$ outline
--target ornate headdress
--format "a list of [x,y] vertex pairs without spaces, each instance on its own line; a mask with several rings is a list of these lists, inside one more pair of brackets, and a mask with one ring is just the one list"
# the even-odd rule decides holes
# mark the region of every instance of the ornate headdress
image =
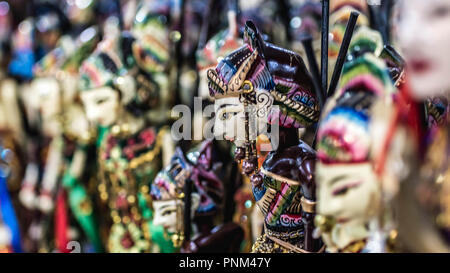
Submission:
[[184,241],[184,232],[183,213],[185,209],[181,201],[185,196],[184,190],[186,179],[191,175],[190,167],[185,158],[183,153],[178,146],[172,159],[170,165],[158,173],[151,186],[151,194],[153,201],[161,201],[176,200],[176,218],[177,216],[176,225],[176,233],[171,235],[171,239],[175,247],[180,247],[182,242]]
[[179,147],[177,148],[174,156],[172,157],[171,164],[163,170],[159,172],[152,185],[151,195],[155,201],[179,199],[184,198],[183,189],[187,178],[191,179],[194,183],[196,191],[200,196],[200,201],[199,206],[196,211],[197,215],[209,214],[217,210],[221,205],[223,197],[223,185],[214,170],[213,145],[211,141],[205,141],[196,146],[188,152],[186,158]]
[[119,53],[119,49],[117,46],[118,41],[111,39],[109,40],[105,40],[100,43],[94,53],[87,59],[83,62],[80,68],[80,78],[79,89],[82,91],[89,90],[105,86],[114,86],[117,78],[128,73]]
[[73,74],[77,73],[82,61],[87,58],[94,49],[99,39],[98,31],[92,27],[84,31],[74,40],[67,36],[62,37],[59,42],[59,46],[51,51],[32,67],[34,75],[39,77],[52,76],[59,78],[65,73]]
[[213,143],[212,141],[204,141],[189,151],[187,155],[187,158],[192,165],[191,178],[200,197],[200,201],[199,206],[196,211],[196,215],[209,215],[217,211],[222,205],[224,194],[224,187],[223,183],[218,176],[216,172],[216,168],[215,164],[217,161],[215,158]]
[[386,67],[382,61],[370,54],[366,54],[349,63],[344,66],[339,90],[334,97],[335,103],[332,108],[325,112],[318,131],[317,153],[320,161],[327,164],[338,163],[360,163],[369,161],[369,156],[371,142],[369,129],[370,117],[370,109],[375,99],[391,95],[394,91],[393,85]]
[[145,1],[138,9],[131,32],[137,38],[132,47],[134,57],[139,66],[148,73],[161,72],[165,70],[170,59],[169,23],[170,17],[170,1]]
[[191,172],[191,167],[185,158],[183,153],[178,146],[173,157],[172,157],[170,165],[158,173],[151,187],[151,196],[154,201],[164,201],[169,200],[180,199],[184,198],[184,186],[186,179],[190,176]]
[[230,34],[228,29],[221,31],[215,35],[210,39],[202,50],[197,51],[196,55],[197,59],[197,70],[202,71],[207,69],[214,68],[217,64],[220,57],[226,56],[235,50],[239,48],[242,44],[238,39]]
[[[259,89],[268,90],[274,98],[274,105],[279,106],[280,113],[273,113],[269,117],[269,123],[275,122],[274,117],[278,117],[280,125],[286,127],[305,127],[314,124],[319,118],[319,108],[315,93],[312,92],[312,80],[301,57],[296,53],[264,42],[257,28],[252,22],[248,21],[245,29],[246,45],[234,51],[220,62],[215,69],[208,70],[209,87],[211,96],[217,98],[239,96],[245,94],[254,94]],[[245,95],[251,100],[251,95]]]
[[362,0],[350,1],[346,0],[344,1],[330,1],[330,30],[331,36],[329,48],[329,57],[333,58],[337,58],[339,51],[341,43],[342,43],[347,23],[352,12],[356,10],[360,13],[357,22],[357,26],[369,26],[369,20],[367,16],[368,13],[366,1]]
[[72,54],[74,50],[74,46],[73,42],[70,37],[62,37],[59,41],[59,46],[52,50],[33,66],[33,74],[38,77],[42,77],[56,75],[56,72],[61,69],[62,64],[64,63],[68,56]]

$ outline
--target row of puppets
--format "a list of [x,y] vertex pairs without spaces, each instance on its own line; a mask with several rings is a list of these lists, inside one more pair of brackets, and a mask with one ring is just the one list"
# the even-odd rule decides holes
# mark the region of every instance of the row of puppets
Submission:
[[[109,252],[196,253],[439,252],[450,252],[450,136],[448,116],[450,89],[450,28],[450,0],[371,1],[359,0],[222,1],[218,0],[138,0],[118,1],[86,0],[43,1],[0,1],[1,78],[0,84],[0,249],[4,252]],[[182,116],[173,114],[173,108],[188,109],[192,130],[177,137],[188,125],[178,126]],[[208,123],[214,137],[190,138],[206,131]]]

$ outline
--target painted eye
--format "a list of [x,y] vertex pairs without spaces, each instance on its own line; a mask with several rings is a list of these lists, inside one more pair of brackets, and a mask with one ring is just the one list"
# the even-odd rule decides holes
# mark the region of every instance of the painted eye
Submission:
[[107,100],[106,98],[104,98],[96,100],[96,103],[97,105],[105,103]]
[[341,196],[346,194],[349,190],[359,186],[362,182],[360,181],[358,182],[357,182],[345,185],[341,187],[340,187],[333,191],[332,195],[335,196]]
[[162,213],[163,216],[167,216],[175,212],[175,210],[167,210]]
[[227,112],[223,113],[220,117],[221,120],[227,120],[229,119],[237,113],[234,112]]
[[348,192],[349,188],[350,187],[346,187],[333,191],[333,196],[337,196],[346,194]]

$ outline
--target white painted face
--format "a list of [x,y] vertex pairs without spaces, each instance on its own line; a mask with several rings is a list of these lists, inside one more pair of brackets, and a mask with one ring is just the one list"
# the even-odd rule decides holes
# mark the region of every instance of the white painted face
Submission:
[[410,82],[413,96],[418,99],[423,99],[432,96],[450,94],[450,55],[448,51],[450,44],[450,0],[402,0],[399,4],[397,15],[396,34],[399,44],[408,67],[408,75]]
[[83,103],[88,120],[93,123],[103,126],[111,126],[117,121],[120,107],[119,93],[111,87],[107,86],[81,92],[80,96]]
[[318,184],[318,214],[325,216],[334,218],[337,224],[333,227],[332,234],[332,244],[336,244],[339,248],[343,248],[353,241],[364,239],[359,237],[368,235],[360,230],[366,230],[366,225],[369,221],[376,213],[380,197],[378,182],[375,174],[370,163],[352,164],[342,164],[326,165],[318,162],[316,166],[316,172]]
[[[177,226],[178,218],[179,216],[182,222],[183,215],[179,215],[177,218],[177,205],[181,205],[181,213],[183,213],[184,204],[182,200],[176,199],[168,200],[153,201],[154,214],[153,223],[155,225],[159,225],[163,226],[165,230],[169,233],[173,233],[177,232]],[[193,218],[195,210],[199,207],[199,195],[195,193],[192,193],[192,197],[191,216]],[[181,228],[183,225],[181,223]]]
[[70,134],[77,137],[82,138],[89,130],[89,123],[86,117],[86,115],[81,106],[77,104],[72,104],[65,109],[65,114],[67,121],[66,127],[65,130]]
[[214,135],[217,137],[223,137],[223,139],[234,142],[238,146],[243,146],[245,139],[245,120],[244,105],[239,101],[239,97],[228,97],[228,98],[215,99],[215,112]]
[[[215,112],[214,135],[220,139],[225,139],[233,142],[237,147],[242,147],[245,141],[245,115],[244,106],[238,97],[228,97],[224,98],[215,99]],[[256,137],[261,134],[267,132],[268,115],[273,103],[273,97],[266,91],[257,91],[256,105],[251,104],[248,108],[249,114],[249,138],[256,140]]]
[[37,95],[38,108],[42,118],[42,129],[46,136],[53,136],[57,135],[60,131],[61,127],[58,118],[61,113],[62,109],[62,95],[60,86],[58,82],[55,78],[47,77],[33,79],[32,86],[33,93]]
[[44,119],[48,119],[55,116],[59,114],[61,110],[61,92],[58,82],[55,78],[47,77],[42,78],[37,78],[33,81],[32,86],[34,93],[38,94],[39,100],[39,109]]

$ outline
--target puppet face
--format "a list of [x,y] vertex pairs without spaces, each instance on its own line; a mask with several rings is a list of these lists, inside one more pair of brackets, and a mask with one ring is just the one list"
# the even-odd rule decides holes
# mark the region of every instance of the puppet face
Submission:
[[159,225],[163,226],[166,231],[170,233],[175,233],[177,230],[177,214],[178,206],[182,206],[182,201],[174,199],[173,200],[153,201],[154,213],[155,211],[153,223],[155,225]]
[[[370,235],[369,225],[376,222],[377,218],[382,212],[379,205],[381,200],[381,183],[374,169],[374,158],[370,151],[377,140],[372,134],[373,103],[379,100],[386,104],[389,100],[381,100],[391,95],[393,88],[387,69],[383,62],[376,58],[370,53],[366,53],[345,64],[340,82],[341,87],[334,97],[321,121],[317,135],[317,153],[320,160],[316,165],[316,175],[318,184],[317,207],[319,217],[316,218],[316,223],[322,232],[322,237],[329,251],[360,251],[359,247],[364,246],[364,242]],[[354,49],[350,54],[358,55]],[[370,52],[371,45],[366,49]]]
[[[184,204],[182,200],[178,199],[173,199],[169,200],[165,200],[153,201],[154,214],[153,225],[162,225],[168,233],[176,233],[178,230],[177,226],[181,226],[180,225],[179,221],[183,219]],[[199,195],[196,193],[192,193],[191,196],[192,200],[191,213],[191,217],[193,217],[195,211],[198,207],[199,203]]]
[[110,126],[116,122],[118,118],[120,107],[119,93],[111,87],[106,86],[104,87],[97,88],[87,91],[81,92],[80,96],[83,103],[88,120],[93,123],[102,126]]
[[[363,239],[367,236],[368,229],[367,224],[370,219],[376,213],[379,196],[378,182],[370,164],[371,163],[351,164],[325,164],[317,163],[316,167],[319,184],[318,191],[318,214],[323,216],[332,218],[334,224],[331,231],[331,242],[327,242],[328,246],[336,246],[341,249],[355,241]],[[321,200],[327,200],[322,203]]]
[[227,140],[234,142],[238,146],[243,146],[245,139],[245,120],[244,105],[239,101],[239,97],[232,97],[228,98],[217,99],[215,102],[215,111],[216,115],[214,127],[214,135],[217,137],[222,137]]
[[[228,97],[224,98],[215,99],[215,111],[216,115],[214,127],[214,136],[234,142],[238,147],[242,147],[245,141],[245,112],[244,105],[239,97]],[[257,135],[264,133],[267,127],[269,112],[273,102],[271,95],[265,91],[258,91],[257,94],[256,104],[251,104],[247,107],[247,111],[249,111],[249,140],[256,139]]]
[[320,202],[318,206],[319,213],[328,216],[332,216],[336,218],[337,223],[342,224],[352,224],[365,221],[370,215],[370,210],[373,209],[373,202],[378,198],[377,183],[376,177],[369,163],[353,164],[325,164],[317,163],[317,173],[320,182],[319,189],[319,198],[322,200],[327,200],[327,202]]
[[43,130],[46,135],[51,136],[58,134],[60,127],[60,123],[57,117],[61,114],[62,108],[62,96],[60,86],[55,78],[46,77],[44,78],[38,78],[33,81],[32,87],[36,95],[38,93],[38,101],[39,111],[41,115],[43,124],[42,125]]
[[61,100],[60,87],[56,79],[48,77],[49,78],[40,78],[36,79],[33,83],[33,88],[39,96],[39,107],[44,120],[52,117],[60,113],[61,104]]
[[407,65],[413,96],[419,99],[423,99],[427,97],[439,95],[449,94],[450,86],[450,54],[447,53],[450,45],[450,6],[450,1],[446,0],[432,0],[428,1],[416,0],[409,1],[401,1],[399,7],[398,14],[397,33],[398,41]]

